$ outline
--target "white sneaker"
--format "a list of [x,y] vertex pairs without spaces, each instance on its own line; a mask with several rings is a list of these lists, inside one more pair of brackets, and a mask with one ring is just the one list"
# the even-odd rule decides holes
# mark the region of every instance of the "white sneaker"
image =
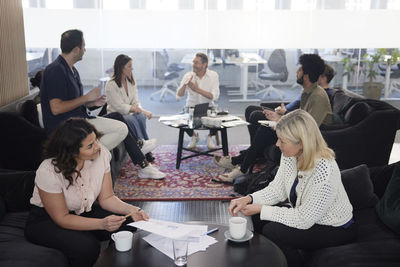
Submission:
[[152,139],[148,140],[143,140],[143,145],[141,149],[141,150],[144,155],[152,151],[156,148],[157,144],[157,139]]
[[209,135],[207,137],[207,145],[208,149],[215,149],[216,147],[212,139],[212,137],[213,136]]
[[200,138],[199,138],[198,134],[194,133],[190,142],[188,146],[187,147],[188,149],[192,149],[196,148],[196,146]]
[[144,179],[161,179],[165,178],[166,174],[160,171],[155,167],[150,164],[144,168],[139,170],[138,175],[139,178]]
[[219,177],[212,178],[213,181],[225,183],[233,183],[236,178],[244,174],[245,173],[242,173],[239,166],[237,167],[236,167],[229,173],[225,173],[218,176]]
[[232,160],[231,156],[219,156],[215,155],[213,159],[214,163],[218,166],[227,169],[233,169],[236,167],[232,164]]

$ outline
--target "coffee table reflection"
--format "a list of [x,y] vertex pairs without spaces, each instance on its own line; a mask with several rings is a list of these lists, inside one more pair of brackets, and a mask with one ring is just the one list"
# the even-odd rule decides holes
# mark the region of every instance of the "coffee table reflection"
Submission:
[[[283,267],[287,266],[285,257],[281,250],[272,242],[263,236],[255,233],[253,238],[247,242],[239,243],[235,243],[225,239],[224,232],[229,228],[226,226],[208,224],[209,230],[218,226],[219,231],[215,232],[210,235],[218,240],[218,242],[208,247],[206,251],[202,251],[188,256],[188,262],[187,266],[192,267],[232,267],[255,266]],[[173,260],[148,244],[142,238],[150,233],[144,231],[140,231],[134,234],[132,250],[125,252],[117,252],[114,244],[110,245],[106,250],[102,251],[96,264],[95,267],[163,267],[175,266]],[[198,224],[207,224],[204,222],[195,222]]]

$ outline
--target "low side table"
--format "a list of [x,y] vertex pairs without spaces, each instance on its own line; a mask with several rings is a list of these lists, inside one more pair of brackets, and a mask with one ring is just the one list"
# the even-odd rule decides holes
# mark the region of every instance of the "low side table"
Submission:
[[[216,151],[221,150],[222,150],[224,156],[228,156],[229,152],[228,143],[227,132],[227,128],[223,127],[217,128],[212,128],[202,127],[194,129],[187,126],[180,126],[179,129],[178,147],[177,152],[176,169],[179,169],[181,161],[190,158],[202,155],[210,156],[213,157],[214,155],[209,153]],[[221,137],[222,147],[213,149],[211,149],[204,151],[200,151],[183,147],[183,142],[185,130],[189,130],[187,129],[200,130],[205,130],[214,129],[220,132],[221,133]],[[188,156],[182,157],[182,151],[184,150],[189,151],[194,153]]]

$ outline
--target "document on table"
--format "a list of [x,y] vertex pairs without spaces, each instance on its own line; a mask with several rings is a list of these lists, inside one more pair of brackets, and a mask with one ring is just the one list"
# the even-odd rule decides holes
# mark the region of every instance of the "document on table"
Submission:
[[153,219],[149,219],[148,221],[143,221],[143,220],[135,222],[128,224],[128,225],[165,237],[175,239],[181,239],[183,238],[188,239],[199,238],[203,234],[207,232],[208,225],[190,225],[172,222]]
[[[172,259],[174,259],[173,252],[173,250],[172,239],[161,236],[154,234],[150,234],[147,236],[142,238],[152,246]],[[190,255],[199,251],[204,251],[211,245],[218,242],[215,238],[212,237],[207,235],[204,235],[200,237],[198,242],[189,242],[188,245],[188,255]]]
[[160,116],[159,120],[160,122],[169,121],[175,121],[185,119],[187,119],[185,120],[189,119],[189,114],[181,114],[177,115],[165,116]]

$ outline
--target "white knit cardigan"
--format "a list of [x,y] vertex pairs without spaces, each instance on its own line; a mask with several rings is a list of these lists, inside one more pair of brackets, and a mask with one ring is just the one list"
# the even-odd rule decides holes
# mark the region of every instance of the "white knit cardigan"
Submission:
[[[259,219],[277,222],[298,229],[308,229],[315,224],[331,226],[341,226],[347,223],[353,217],[352,213],[353,209],[343,185],[339,169],[335,160],[317,159],[315,168],[309,171],[297,171],[297,162],[295,157],[285,157],[282,155],[279,169],[273,181],[265,188],[252,194],[254,204],[263,204]],[[288,199],[292,185],[297,175],[299,176],[299,181],[296,189],[297,199],[295,207],[278,207],[273,205]]]

